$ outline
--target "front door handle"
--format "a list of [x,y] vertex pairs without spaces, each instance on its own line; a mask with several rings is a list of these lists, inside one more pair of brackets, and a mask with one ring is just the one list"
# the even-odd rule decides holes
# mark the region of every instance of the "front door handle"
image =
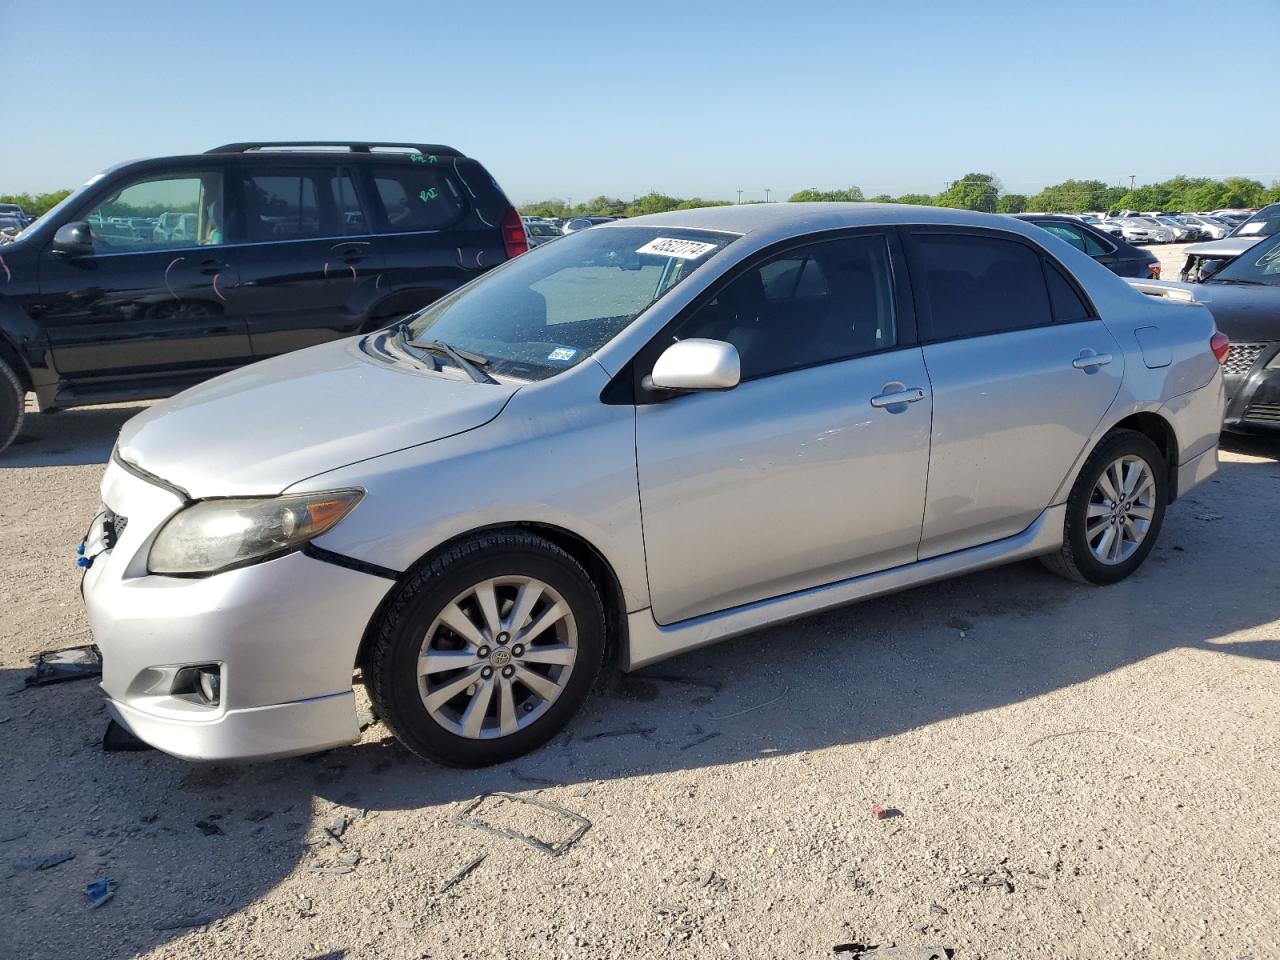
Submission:
[[1097,354],[1090,351],[1085,351],[1072,361],[1072,365],[1075,369],[1084,370],[1088,370],[1108,364],[1112,361],[1112,356],[1108,354]]
[[892,392],[886,392],[871,398],[870,403],[873,407],[881,408],[918,402],[924,398],[925,392],[921,387],[900,389]]

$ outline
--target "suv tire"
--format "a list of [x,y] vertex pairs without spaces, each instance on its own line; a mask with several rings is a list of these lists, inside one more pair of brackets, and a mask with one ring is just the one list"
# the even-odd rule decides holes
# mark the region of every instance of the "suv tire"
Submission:
[[0,359],[0,451],[6,449],[18,435],[24,419],[25,409],[25,391],[16,374],[8,364]]
[[1137,431],[1122,429],[1109,433],[1087,458],[1072,488],[1067,503],[1063,545],[1058,552],[1040,558],[1048,569],[1071,580],[1099,585],[1113,584],[1129,576],[1141,565],[1153,547],[1161,529],[1168,500],[1169,485],[1168,466],[1152,439]]
[[366,661],[365,682],[376,711],[403,744],[418,755],[452,766],[477,767],[506,761],[540,747],[564,728],[591,691],[604,659],[606,628],[601,595],[579,562],[554,544],[524,532],[480,534],[451,546],[410,575],[397,589],[374,625],[373,642]]

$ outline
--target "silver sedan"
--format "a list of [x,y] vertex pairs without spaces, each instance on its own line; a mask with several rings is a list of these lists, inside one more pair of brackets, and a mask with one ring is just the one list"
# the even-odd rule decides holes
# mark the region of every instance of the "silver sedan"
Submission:
[[103,687],[112,716],[146,742],[185,758],[282,757],[357,740],[353,672],[358,671],[380,717],[415,752],[453,765],[484,765],[539,747],[570,721],[604,668],[631,669],[761,627],[903,588],[1033,556],[1075,581],[1108,585],[1129,576],[1151,552],[1169,503],[1215,472],[1226,344],[1204,307],[1145,297],[1085,255],[1032,223],[947,209],[867,204],[769,204],[674,212],[593,227],[507,263],[392,327],[259,363],[159,403],[126,424],[102,483],[102,506],[83,543],[84,600],[103,659]]

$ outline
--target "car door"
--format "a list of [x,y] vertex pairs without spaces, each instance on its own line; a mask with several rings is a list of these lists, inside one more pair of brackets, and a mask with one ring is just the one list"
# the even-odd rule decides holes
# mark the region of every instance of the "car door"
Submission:
[[1027,239],[1002,231],[914,228],[909,231],[909,260],[927,370],[933,393],[933,417],[929,480],[920,550],[921,560],[1010,536],[1025,530],[1047,506],[1118,392],[1124,369],[1124,353],[1064,268]]
[[253,293],[246,301],[246,320],[255,358],[268,357],[361,332],[379,292],[384,259],[378,237],[371,232],[365,210],[349,171],[339,166],[317,163],[249,163],[240,168],[240,188],[245,212],[246,240],[240,259],[241,282]]
[[39,266],[41,318],[59,374],[67,381],[83,383],[98,379],[200,375],[230,368],[252,359],[241,304],[236,249],[228,244],[223,168],[213,165],[149,172],[126,179],[68,218],[88,221],[93,239],[93,253],[73,257],[46,247]]
[[732,342],[740,353],[742,380],[735,389],[675,396],[637,405],[636,446],[645,548],[654,617],[664,624],[915,561],[927,475],[931,397],[893,235],[871,232],[796,246],[747,265],[678,318],[636,359],[637,371],[650,369],[663,348],[676,340],[703,337]]

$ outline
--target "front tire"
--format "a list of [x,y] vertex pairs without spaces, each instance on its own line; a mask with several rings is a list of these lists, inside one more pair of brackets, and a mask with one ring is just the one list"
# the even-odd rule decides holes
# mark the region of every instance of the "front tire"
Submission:
[[478,767],[506,761],[541,746],[561,731],[587,698],[603,663],[606,631],[603,607],[598,590],[578,561],[554,544],[524,532],[481,534],[451,546],[403,582],[379,619],[365,669],[365,682],[377,713],[410,751],[451,766]]
[[23,422],[25,411],[25,391],[15,372],[4,361],[0,359],[0,452],[7,448],[17,437]]
[[1067,500],[1063,545],[1058,552],[1042,557],[1042,562],[1053,572],[1076,581],[1100,585],[1120,582],[1138,569],[1152,549],[1162,527],[1169,491],[1168,467],[1158,448],[1146,435],[1124,428],[1108,434],[1088,457]]

